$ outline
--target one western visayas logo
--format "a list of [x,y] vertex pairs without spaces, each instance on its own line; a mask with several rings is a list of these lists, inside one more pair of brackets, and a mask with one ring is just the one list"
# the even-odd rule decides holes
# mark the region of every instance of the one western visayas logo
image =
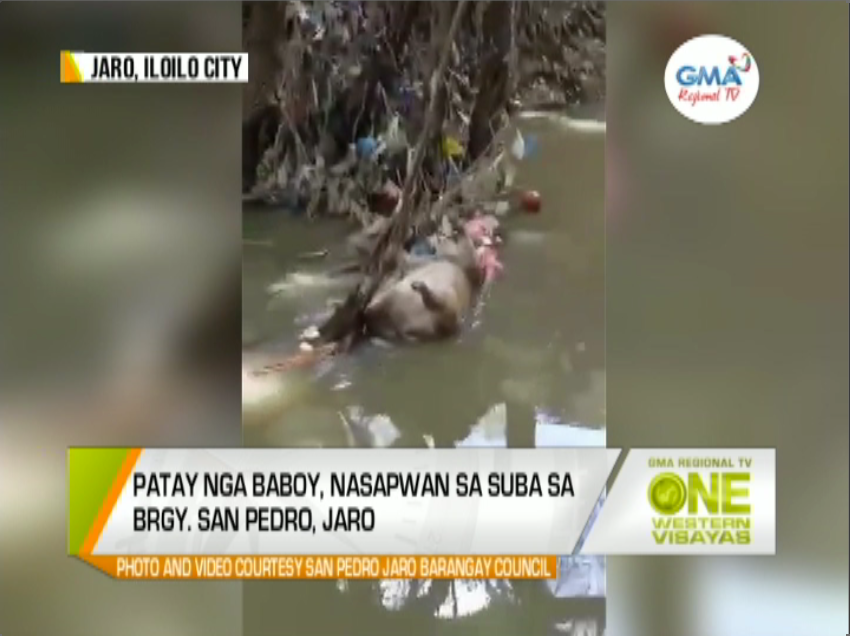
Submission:
[[666,458],[649,459],[649,468],[664,470],[653,477],[648,489],[649,503],[655,514],[652,519],[652,535],[656,544],[748,545],[751,541],[751,507],[749,490],[751,458],[742,457],[735,460],[728,458],[680,458],[676,461]]
[[671,57],[665,71],[665,89],[672,104],[682,115],[694,122],[704,124],[720,124],[727,123],[739,117],[751,107],[757,95],[759,86],[759,71],[753,56],[743,45],[727,37],[718,35],[708,35],[695,38],[683,44]]

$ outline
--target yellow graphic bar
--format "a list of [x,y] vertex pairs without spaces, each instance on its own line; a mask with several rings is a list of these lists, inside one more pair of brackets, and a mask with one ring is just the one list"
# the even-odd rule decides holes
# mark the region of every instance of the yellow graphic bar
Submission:
[[72,53],[69,51],[62,51],[60,54],[60,79],[62,84],[77,83],[82,83],[83,81],[82,75]]

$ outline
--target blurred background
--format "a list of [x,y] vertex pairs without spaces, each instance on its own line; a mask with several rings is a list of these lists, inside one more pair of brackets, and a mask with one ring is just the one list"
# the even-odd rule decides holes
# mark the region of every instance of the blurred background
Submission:
[[[753,559],[621,558],[608,560],[608,635],[774,636],[848,633],[848,268],[848,10],[845,3],[716,3],[609,3],[607,186],[607,433],[610,446],[776,446],[778,461],[778,555]],[[239,178],[241,95],[228,86],[59,86],[57,60],[59,49],[233,51],[241,46],[241,4],[0,3],[0,207],[4,225],[0,237],[0,507],[0,633],[16,636],[57,632],[74,635],[177,633],[211,636],[243,633],[242,587],[231,583],[117,583],[65,556],[65,449],[69,444],[234,445],[241,441],[237,371],[241,347]],[[708,128],[687,122],[667,103],[661,76],[668,57],[686,38],[706,32],[719,32],[745,43],[759,65],[762,88],[752,110],[730,125]],[[296,633],[285,620],[268,633]]]
[[101,51],[239,51],[241,44],[240,3],[94,3],[0,4],[0,184],[3,230],[0,234],[0,325],[0,362],[3,382],[0,397],[0,634],[134,635],[171,634],[232,636],[241,630],[241,594],[234,584],[192,583],[177,586],[116,582],[66,556],[65,456],[68,445],[237,445],[241,442],[239,399],[240,321],[240,93],[233,86],[60,86],[58,79],[58,52],[62,49]]
[[[619,447],[777,447],[777,556],[751,559],[610,558],[608,574],[608,633],[614,636],[690,634],[694,636],[786,636],[848,633],[848,9],[846,3],[617,3],[608,3],[608,86],[606,308],[608,445]],[[662,77],[669,56],[683,41],[704,33],[722,33],[746,45],[759,66],[762,81],[754,106],[738,120],[720,127],[702,127],[679,116],[665,96]]]

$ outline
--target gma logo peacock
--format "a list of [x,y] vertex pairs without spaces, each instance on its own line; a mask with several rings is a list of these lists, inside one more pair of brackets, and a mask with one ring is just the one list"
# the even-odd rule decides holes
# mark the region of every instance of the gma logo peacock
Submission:
[[673,106],[685,117],[696,123],[714,125],[729,123],[740,116],[751,107],[757,96],[760,82],[758,66],[752,53],[740,43],[728,37],[719,35],[705,35],[691,39],[680,46],[669,59],[665,72],[664,80],[665,90]]
[[[648,501],[654,513],[652,520],[652,536],[656,545],[749,545],[751,541],[751,506],[749,489],[750,473],[739,469],[735,471],[693,472],[661,472],[653,478],[648,489]],[[717,465],[732,468],[730,460],[717,460]],[[655,465],[673,466],[660,460]]]

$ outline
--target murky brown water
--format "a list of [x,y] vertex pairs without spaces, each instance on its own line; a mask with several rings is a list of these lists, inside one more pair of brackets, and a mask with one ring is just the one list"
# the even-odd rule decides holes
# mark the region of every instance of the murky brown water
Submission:
[[[370,345],[337,362],[319,378],[287,377],[295,387],[287,408],[266,427],[245,429],[245,444],[281,446],[313,445],[344,446],[351,441],[339,415],[361,422],[361,434],[372,415],[370,432],[357,437],[362,444],[422,446],[429,435],[437,446],[450,446],[469,435],[471,427],[494,406],[507,404],[487,419],[501,418],[501,439],[512,445],[532,445],[535,439],[535,422],[573,423],[594,429],[604,428],[604,135],[572,133],[548,121],[522,121],[522,133],[537,140],[538,151],[521,164],[517,183],[542,193],[542,214],[508,219],[508,236],[503,252],[506,276],[490,291],[471,329],[455,343],[388,349]],[[344,297],[347,288],[304,288],[270,297],[266,288],[284,279],[289,271],[306,269],[297,254],[339,245],[349,227],[326,221],[310,223],[282,211],[246,214],[244,221],[243,308],[243,341],[261,351],[292,350],[298,334],[331,299]],[[351,633],[346,626],[357,624],[359,633],[382,632],[389,626],[435,633],[434,614],[453,615],[450,588],[417,593],[408,589],[349,588],[344,595],[330,587],[247,583],[244,601],[246,634],[252,634],[283,613],[292,634],[302,628],[329,634]],[[558,621],[605,613],[601,604],[590,600],[556,601],[541,584],[525,590],[502,582],[493,584],[457,582],[458,613],[480,616],[445,622],[439,633],[468,633],[484,628],[495,634],[507,634],[536,625],[548,631]],[[400,613],[386,611],[410,596]]]

